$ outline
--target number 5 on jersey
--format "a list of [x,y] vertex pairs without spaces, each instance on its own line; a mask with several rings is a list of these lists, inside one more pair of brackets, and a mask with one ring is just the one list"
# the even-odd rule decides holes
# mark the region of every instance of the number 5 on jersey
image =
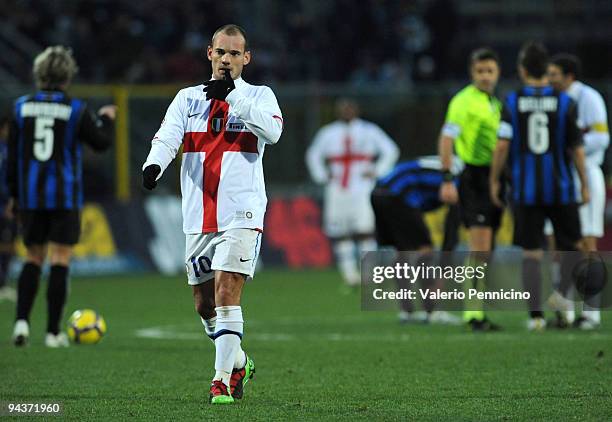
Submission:
[[35,120],[35,127],[33,149],[34,157],[39,161],[44,162],[49,160],[53,154],[54,138],[54,132],[53,128],[55,121],[53,118],[45,117],[37,117]]

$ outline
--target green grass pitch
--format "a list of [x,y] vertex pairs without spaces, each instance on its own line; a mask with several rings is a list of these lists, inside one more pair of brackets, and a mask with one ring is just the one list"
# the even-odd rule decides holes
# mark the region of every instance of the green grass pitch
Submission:
[[612,320],[606,312],[602,329],[595,332],[561,331],[529,333],[524,329],[525,313],[497,313],[493,318],[506,328],[501,333],[475,334],[454,327],[397,324],[395,312],[361,312],[359,294],[340,295],[338,274],[333,271],[308,271],[296,272],[269,270],[260,273],[246,288],[243,300],[245,322],[244,348],[256,360],[256,378],[246,386],[244,399],[232,406],[212,407],[208,403],[208,389],[213,372],[214,350],[194,311],[190,291],[183,278],[152,275],[111,278],[73,279],[66,315],[79,308],[92,308],[104,315],[108,324],[108,336],[96,346],[76,346],[63,350],[47,350],[43,344],[45,321],[44,281],[33,312],[31,346],[16,350],[10,342],[15,305],[0,302],[0,401],[16,403],[61,403],[65,420],[125,420],[131,418],[165,420],[315,420],[610,420],[612,416]]

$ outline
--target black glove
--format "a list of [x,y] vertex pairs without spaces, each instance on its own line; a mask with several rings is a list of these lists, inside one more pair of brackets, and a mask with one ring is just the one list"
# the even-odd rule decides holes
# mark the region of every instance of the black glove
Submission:
[[152,190],[158,185],[156,180],[161,171],[161,167],[157,164],[153,164],[146,167],[143,171],[143,187],[148,190]]
[[205,85],[204,92],[206,92],[206,100],[215,99],[225,101],[226,97],[231,91],[235,89],[235,85],[229,70],[225,70],[224,78],[220,80],[214,80],[205,81],[204,84]]

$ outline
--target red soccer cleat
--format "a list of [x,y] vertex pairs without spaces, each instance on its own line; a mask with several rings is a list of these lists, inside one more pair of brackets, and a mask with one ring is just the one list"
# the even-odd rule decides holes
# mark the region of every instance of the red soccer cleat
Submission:
[[232,374],[230,380],[230,389],[232,397],[236,399],[241,399],[243,396],[243,392],[244,386],[251,378],[252,380],[255,370],[254,362],[247,354],[246,359],[245,367],[237,369],[233,369]]
[[211,404],[228,404],[234,402],[233,398],[228,391],[227,386],[220,380],[213,380],[210,389],[210,394],[209,396]]

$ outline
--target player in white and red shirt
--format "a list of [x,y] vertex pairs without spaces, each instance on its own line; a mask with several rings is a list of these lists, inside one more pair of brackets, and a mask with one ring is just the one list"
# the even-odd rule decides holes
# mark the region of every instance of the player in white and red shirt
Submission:
[[195,304],[207,334],[214,342],[216,350],[215,373],[210,391],[210,401],[214,404],[229,403],[242,396],[243,386],[253,375],[254,363],[242,350],[243,319],[240,303],[242,288],[247,277],[252,278],[260,247],[267,200],[265,190],[262,162],[265,146],[279,141],[283,125],[282,115],[274,94],[269,87],[250,85],[241,78],[242,68],[250,62],[251,56],[244,30],[237,25],[225,25],[216,31],[206,54],[212,65],[212,79],[203,84],[181,90],[170,104],[160,128],[153,139],[151,149],[143,168],[143,186],[151,190],[183,145],[181,180],[183,227],[186,237],[186,263],[188,283],[192,286]]
[[[580,206],[579,211],[582,239],[582,249],[587,252],[597,252],[597,240],[604,236],[604,221],[606,198],[606,184],[602,168],[605,154],[610,142],[610,137],[608,128],[606,104],[600,93],[590,86],[578,80],[581,72],[581,63],[578,57],[568,54],[559,54],[552,57],[548,67],[548,78],[551,85],[557,90],[566,92],[577,103],[578,126],[582,131],[586,157],[585,162],[590,199],[587,203]],[[584,303],[584,310],[579,318],[575,320],[574,303],[570,301],[564,301],[556,295],[555,300],[561,307],[567,309],[564,316],[568,323],[572,323],[579,328],[589,330],[599,327],[601,323],[601,314],[599,309],[592,309]],[[552,243],[553,227],[548,221],[544,230]],[[559,279],[558,263],[552,268],[557,268],[552,276],[555,281]]]
[[377,179],[392,169],[399,155],[399,150],[391,138],[376,124],[358,118],[359,108],[353,100],[341,99],[336,104],[338,120],[322,127],[316,134],[312,144],[307,151],[306,162],[313,180],[320,184],[325,184],[323,220],[325,233],[334,241],[334,247],[340,271],[346,283],[350,286],[357,285],[361,281],[355,253],[377,249],[374,238],[375,222],[374,215],[370,201],[370,195]]

